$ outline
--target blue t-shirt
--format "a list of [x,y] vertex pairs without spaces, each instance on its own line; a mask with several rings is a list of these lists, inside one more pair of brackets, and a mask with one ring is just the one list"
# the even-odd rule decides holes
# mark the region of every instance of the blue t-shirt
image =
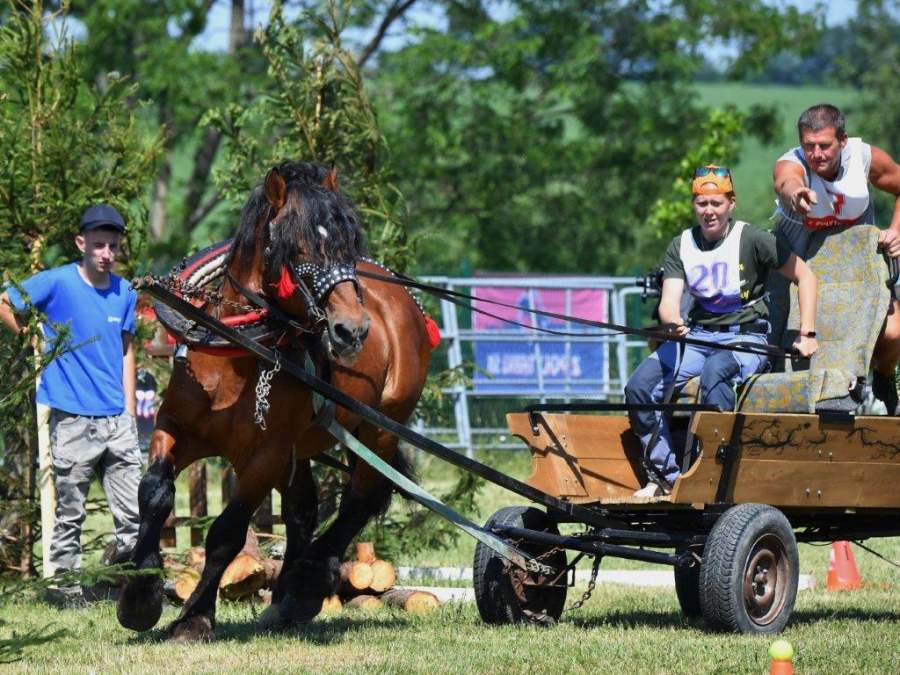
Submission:
[[[95,416],[121,414],[125,408],[123,381],[123,332],[134,334],[137,293],[118,276],[111,274],[109,288],[96,290],[80,276],[77,263],[71,263],[41,272],[21,283],[33,304],[47,315],[50,322],[67,325],[66,344],[69,350],[49,363],[43,372],[36,398],[38,402],[68,413]],[[11,303],[19,311],[25,306],[22,296],[13,286],[6,289]],[[45,324],[43,328],[48,351],[57,336],[52,327]]]

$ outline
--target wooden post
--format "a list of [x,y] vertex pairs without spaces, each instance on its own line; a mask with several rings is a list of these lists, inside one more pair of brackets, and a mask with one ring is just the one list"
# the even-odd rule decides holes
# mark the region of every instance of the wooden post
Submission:
[[160,540],[161,547],[166,548],[176,548],[177,544],[175,523],[176,515],[176,506],[173,504],[172,512],[165,522],[161,531]]
[[229,466],[223,469],[221,482],[222,500],[222,510],[224,511],[231,499],[237,487],[237,479],[235,474],[233,468]]
[[55,522],[56,497],[53,476],[49,426],[50,408],[44,404],[36,403],[36,412],[39,474],[38,481],[40,496],[41,525],[43,577],[48,578],[54,575],[55,569],[50,560],[50,544]]
[[[206,485],[206,464],[204,460],[198,460],[191,465],[189,472],[189,492],[190,514],[192,518],[206,517],[208,513]],[[190,530],[190,536],[191,546],[198,546],[204,543],[203,529],[193,525]]]

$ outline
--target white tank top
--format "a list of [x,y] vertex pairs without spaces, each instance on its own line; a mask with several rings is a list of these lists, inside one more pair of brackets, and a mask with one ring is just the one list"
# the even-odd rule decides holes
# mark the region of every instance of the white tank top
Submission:
[[[817,202],[802,220],[803,225],[809,229],[821,229],[839,225],[851,225],[863,223],[873,223],[874,219],[869,192],[868,179],[871,160],[871,146],[858,138],[849,138],[841,152],[839,169],[835,181],[827,181],[810,169],[805,160],[800,145],[782,155],[779,160],[791,161],[803,167],[810,187],[816,192]],[[779,204],[779,208],[788,221],[798,223],[802,221],[800,216]]]
[[745,223],[737,220],[723,241],[714,250],[702,251],[697,245],[692,234],[693,227],[684,231],[681,236],[679,253],[682,261],[689,291],[703,309],[711,313],[724,314],[737,311],[742,308],[740,280],[740,248],[741,234]]

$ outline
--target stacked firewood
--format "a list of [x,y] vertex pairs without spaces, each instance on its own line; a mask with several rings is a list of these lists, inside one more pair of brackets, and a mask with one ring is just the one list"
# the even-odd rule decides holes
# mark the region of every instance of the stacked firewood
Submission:
[[[282,561],[262,556],[256,534],[252,530],[248,530],[244,547],[226,569],[219,584],[219,594],[222,599],[235,601],[261,599],[260,591],[272,590],[281,571]],[[195,547],[189,550],[183,563],[172,559],[167,560],[165,565],[169,573],[170,580],[166,585],[166,593],[171,600],[180,603],[186,601],[198,585],[205,563],[205,548]]]
[[[321,612],[327,614],[338,612],[343,608],[371,611],[387,606],[400,608],[412,613],[425,613],[439,606],[440,602],[436,596],[426,591],[393,587],[396,581],[396,570],[392,563],[377,558],[372,543],[364,542],[356,545],[356,559],[341,564],[338,594],[325,599]],[[243,549],[226,569],[219,584],[219,594],[222,599],[237,601],[267,600],[281,571],[282,561],[262,556],[256,535],[250,529]],[[205,562],[205,550],[199,546],[189,550],[183,562],[172,560],[165,561],[170,579],[166,584],[166,593],[172,601],[180,603],[186,601],[197,587]]]
[[328,600],[334,605],[341,602],[348,609],[377,610],[386,605],[403,609],[412,613],[425,613],[439,606],[440,602],[436,596],[428,592],[414,589],[395,588],[396,576],[395,568],[390,562],[378,559],[375,554],[373,544],[366,542],[356,544],[356,559],[342,564],[340,571],[340,580],[338,595]]

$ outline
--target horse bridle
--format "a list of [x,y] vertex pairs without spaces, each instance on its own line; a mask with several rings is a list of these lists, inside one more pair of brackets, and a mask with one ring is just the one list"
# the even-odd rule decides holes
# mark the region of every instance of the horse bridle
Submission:
[[[294,291],[300,295],[305,305],[305,309],[313,330],[328,320],[321,304],[338,284],[349,281],[353,283],[360,303],[363,304],[362,289],[356,273],[355,264],[340,262],[324,265],[311,262],[301,262],[287,265],[286,266],[294,286]],[[279,224],[274,218],[268,222],[269,242],[264,251],[267,270],[266,278],[274,278],[268,266],[275,226]]]

